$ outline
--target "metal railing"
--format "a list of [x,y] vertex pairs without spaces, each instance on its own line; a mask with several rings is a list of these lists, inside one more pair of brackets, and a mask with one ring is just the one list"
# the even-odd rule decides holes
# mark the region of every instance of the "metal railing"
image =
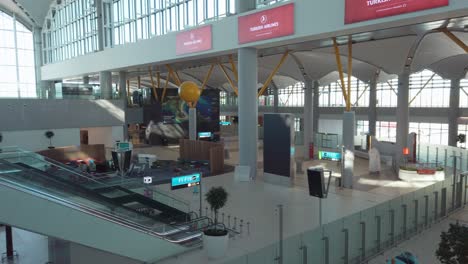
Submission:
[[[316,228],[271,244],[254,252],[249,253],[229,262],[229,264],[248,264],[254,259],[260,259],[267,263],[333,264],[338,263],[351,264],[364,263],[389,248],[419,233],[445,218],[453,212],[467,204],[467,192],[466,188],[468,173],[450,174],[450,168],[446,168],[447,174],[445,180],[437,182],[419,190],[397,197],[367,209],[326,224]],[[280,250],[280,244],[288,246]],[[447,166],[451,165],[446,161]]]

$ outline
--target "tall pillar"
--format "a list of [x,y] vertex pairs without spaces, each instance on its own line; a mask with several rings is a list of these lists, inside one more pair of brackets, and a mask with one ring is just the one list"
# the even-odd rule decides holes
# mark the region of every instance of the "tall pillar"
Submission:
[[257,56],[257,50],[254,48],[242,48],[238,50],[238,59],[239,63],[238,70],[238,111],[239,123],[238,127],[239,133],[239,164],[242,166],[250,166],[251,171],[250,176],[255,179],[257,171],[257,153],[258,131],[258,111],[257,88],[258,79],[257,72],[258,67]]
[[120,99],[123,100],[124,114],[123,135],[123,139],[126,140],[129,138],[128,135],[128,129],[127,112],[128,106],[127,87],[126,79],[127,81],[127,73],[124,71],[120,71],[119,74],[119,91]]
[[313,115],[312,119],[313,119],[312,125],[313,137],[319,130],[319,114],[320,116],[319,107],[319,89],[320,85],[318,81],[314,81],[313,92]]
[[42,48],[42,37],[41,28],[35,27],[33,29],[34,52],[35,77],[36,79],[36,94],[37,98],[43,98],[43,99],[47,98],[47,92],[53,84],[53,82],[49,81],[43,81],[41,73],[41,66],[43,65]]
[[369,107],[368,114],[369,124],[368,122],[369,127],[369,131],[368,131],[371,136],[376,136],[376,132],[377,112],[377,74],[375,77],[370,80],[369,87]]
[[274,99],[273,105],[274,113],[278,113],[279,111],[279,100],[278,87],[275,85],[273,85],[273,101]]
[[104,71],[99,73],[100,77],[100,85],[101,95],[101,99],[112,99],[112,73],[108,71]]
[[460,78],[455,78],[451,80],[451,85],[449,106],[448,119],[448,145],[456,147],[457,146],[458,132],[458,120],[460,113],[459,109],[460,95]]
[[354,147],[355,125],[355,112],[352,111],[348,112],[345,111],[343,115],[343,120],[342,143],[343,147],[342,168],[342,184],[344,188],[353,188],[354,166]]
[[95,1],[96,9],[97,29],[98,46],[98,50],[100,51],[104,50],[104,30],[103,9],[102,0],[97,0]]
[[304,111],[303,115],[304,119],[304,136],[303,140],[304,150],[304,160],[310,160],[310,156],[309,147],[312,140],[313,133],[312,125],[313,127],[313,87],[313,83],[310,79],[305,81],[304,98]]
[[189,108],[189,139],[192,140],[196,140],[197,138],[197,113],[196,108]]
[[399,166],[403,160],[403,148],[407,147],[408,143],[409,123],[409,83],[410,75],[409,70],[404,69],[406,70],[398,76],[398,94],[396,115],[397,121],[396,146],[397,146],[395,156],[395,163],[397,169]]

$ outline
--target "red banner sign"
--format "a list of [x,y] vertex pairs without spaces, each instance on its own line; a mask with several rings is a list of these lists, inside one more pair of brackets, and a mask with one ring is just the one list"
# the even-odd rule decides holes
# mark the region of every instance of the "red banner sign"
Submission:
[[240,44],[286,36],[294,34],[294,3],[289,4],[267,10],[244,16],[238,17],[238,40]]
[[374,19],[407,13],[428,9],[449,5],[449,0],[346,0],[345,7],[345,24],[347,24]]
[[178,33],[176,36],[176,54],[179,55],[198,52],[204,51],[212,49],[212,29],[211,25],[210,25]]
[[436,173],[436,170],[434,169],[417,169],[417,174],[428,175],[432,175]]

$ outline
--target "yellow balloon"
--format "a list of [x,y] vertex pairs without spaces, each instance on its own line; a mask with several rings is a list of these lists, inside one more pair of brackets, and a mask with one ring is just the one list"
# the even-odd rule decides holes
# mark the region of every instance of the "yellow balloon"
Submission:
[[179,93],[180,98],[186,102],[187,103],[192,103],[198,101],[198,100],[200,96],[201,92],[197,84],[193,82],[189,81],[184,81],[180,86],[178,91]]

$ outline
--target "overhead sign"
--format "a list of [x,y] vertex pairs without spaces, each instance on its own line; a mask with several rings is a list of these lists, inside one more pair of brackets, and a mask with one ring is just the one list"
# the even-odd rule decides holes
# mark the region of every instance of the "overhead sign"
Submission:
[[178,33],[177,32],[176,39],[176,55],[180,55],[185,54],[206,51],[212,49],[212,29],[211,25],[207,25],[199,28]]
[[340,161],[341,159],[341,153],[337,152],[319,151],[319,159],[321,160],[325,160]]
[[238,42],[240,44],[286,36],[294,34],[294,4],[293,3],[259,12],[244,16],[240,16],[238,19]]
[[194,174],[182,176],[174,177],[171,180],[171,188],[172,190],[185,188],[190,187],[192,187],[200,184],[201,177],[200,173],[196,173]]
[[345,24],[347,24],[380,18],[390,16],[413,12],[428,9],[445,6],[449,5],[449,0],[345,0]]

